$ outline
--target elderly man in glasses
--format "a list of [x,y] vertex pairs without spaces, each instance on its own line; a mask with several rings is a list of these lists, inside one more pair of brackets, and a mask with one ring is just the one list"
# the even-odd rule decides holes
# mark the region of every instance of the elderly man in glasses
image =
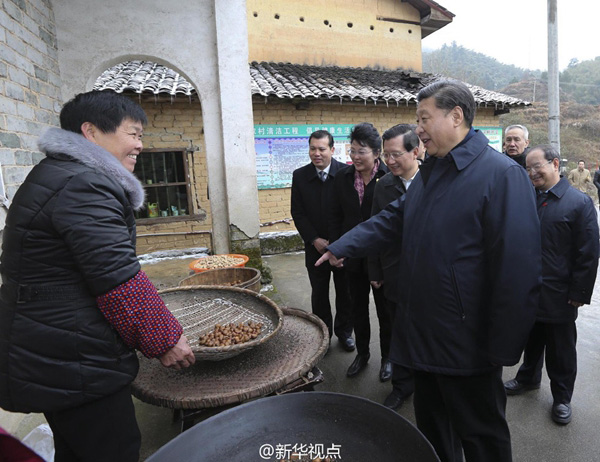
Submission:
[[528,175],[537,191],[537,208],[541,226],[542,248],[542,287],[534,325],[524,351],[524,361],[515,378],[506,382],[504,386],[508,395],[517,395],[540,387],[545,349],[546,369],[550,379],[553,402],[551,416],[554,422],[565,426],[571,421],[572,413],[570,404],[573,392],[577,369],[576,339],[577,335],[575,322],[580,306],[590,303],[596,277],[599,254],[599,233],[595,207],[590,197],[571,187],[567,179],[559,177],[560,156],[556,149],[549,145],[542,145],[532,149],[526,158]]

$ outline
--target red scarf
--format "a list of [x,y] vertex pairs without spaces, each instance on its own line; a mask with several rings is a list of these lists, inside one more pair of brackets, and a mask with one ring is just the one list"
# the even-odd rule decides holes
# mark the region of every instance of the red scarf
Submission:
[[[357,192],[359,197],[359,202],[361,206],[363,201],[364,196],[365,186],[361,173],[355,170],[354,179],[354,187]],[[370,182],[374,178],[378,170],[379,164],[379,159],[376,159],[370,177]]]

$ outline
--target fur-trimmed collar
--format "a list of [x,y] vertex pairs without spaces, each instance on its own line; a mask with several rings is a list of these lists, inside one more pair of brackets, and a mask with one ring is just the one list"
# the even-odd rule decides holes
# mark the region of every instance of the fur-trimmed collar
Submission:
[[38,146],[41,152],[45,153],[48,157],[59,158],[69,157],[85,165],[100,171],[118,182],[125,190],[135,210],[141,209],[145,201],[145,193],[142,185],[138,178],[130,172],[110,153],[101,147],[89,141],[79,134],[58,128],[50,128],[38,139]]

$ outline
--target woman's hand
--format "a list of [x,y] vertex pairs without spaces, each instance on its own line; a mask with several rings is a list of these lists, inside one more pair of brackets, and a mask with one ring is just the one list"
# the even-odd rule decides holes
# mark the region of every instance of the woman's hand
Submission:
[[195,363],[195,357],[187,342],[187,338],[183,335],[182,335],[176,345],[161,356],[159,358],[162,365],[166,367],[171,367],[177,370],[188,367]]

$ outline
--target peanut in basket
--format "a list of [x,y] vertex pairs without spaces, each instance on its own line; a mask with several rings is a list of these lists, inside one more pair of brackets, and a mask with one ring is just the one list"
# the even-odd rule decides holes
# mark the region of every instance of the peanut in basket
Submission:
[[261,332],[263,324],[250,321],[247,323],[231,323],[224,325],[216,324],[212,332],[204,334],[199,337],[199,345],[211,347],[229,346],[244,343],[258,337]]

